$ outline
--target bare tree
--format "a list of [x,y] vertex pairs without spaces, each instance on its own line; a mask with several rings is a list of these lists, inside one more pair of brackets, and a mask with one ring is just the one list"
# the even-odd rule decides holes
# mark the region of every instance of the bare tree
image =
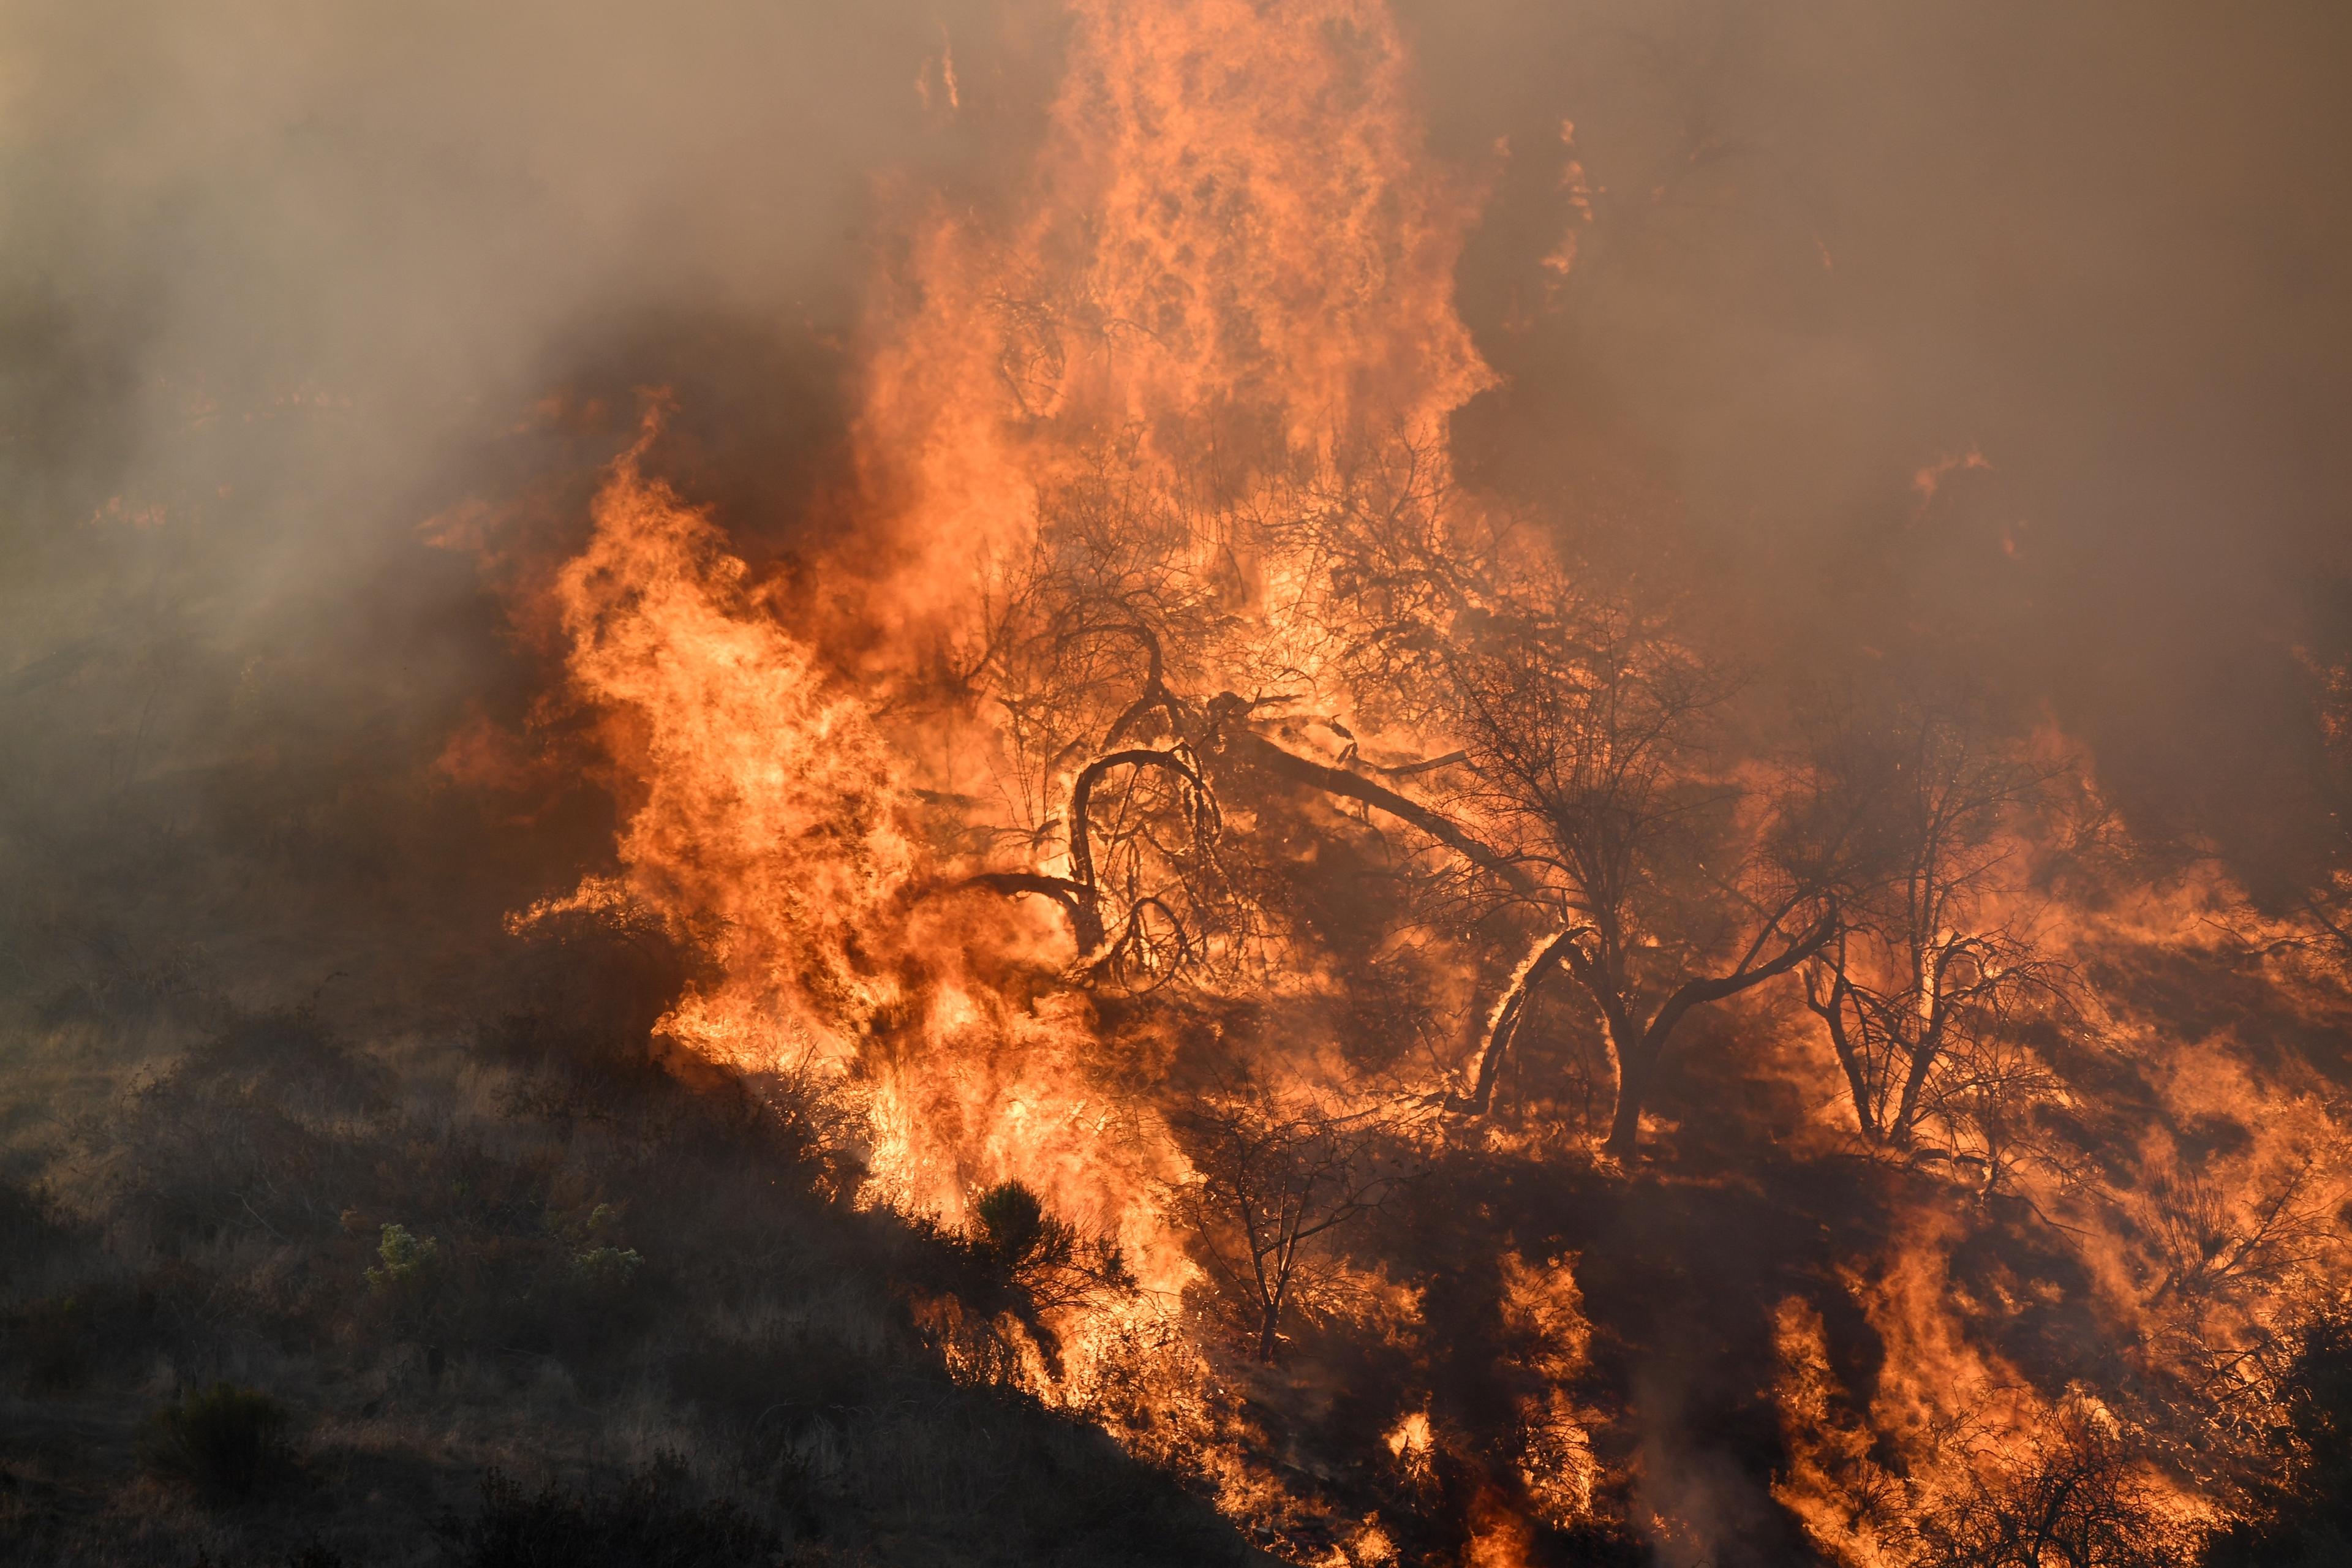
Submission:
[[1541,561],[1496,575],[1470,613],[1454,617],[1431,660],[1448,731],[1465,755],[1454,803],[1501,843],[1497,858],[1521,870],[1554,928],[1499,1005],[1465,1104],[1485,1110],[1501,1057],[1517,1032],[1535,988],[1564,972],[1600,1015],[1616,1069],[1616,1095],[1605,1147],[1621,1159],[1636,1154],[1641,1117],[1682,1023],[1693,1009],[1733,997],[1793,970],[1832,938],[1832,841],[1814,862],[1762,855],[1771,807],[1720,765],[1710,721],[1729,689],[1659,613],[1577,586],[1556,563]]
[[1223,1295],[1244,1313],[1255,1355],[1268,1363],[1277,1358],[1285,1322],[1297,1307],[1303,1288],[1316,1279],[1334,1233],[1379,1207],[1411,1173],[1387,1147],[1395,1129],[1379,1108],[1344,1113],[1286,1104],[1258,1085],[1222,1087],[1196,1099],[1172,1119],[1194,1173],[1174,1190],[1175,1208],[1195,1237],[1202,1261]]
[[[1202,542],[1199,521],[1173,499],[1139,482],[1132,455],[1110,447],[1097,453],[1093,466],[1045,498],[1037,536],[1019,558],[997,563],[974,637],[942,658],[944,686],[969,706],[995,710],[987,730],[1002,817],[977,831],[989,858],[1013,844],[1027,866],[979,872],[967,885],[1055,901],[1069,918],[1082,975],[1128,990],[1152,990],[1247,936],[1251,914],[1221,858],[1223,816],[1191,737],[1192,712],[1178,696],[1219,653],[1229,593]],[[965,807],[985,808],[986,800],[955,797]]]
[[2105,1411],[2072,1401],[2048,1424],[1998,1443],[1982,1435],[1951,1443],[1959,1484],[1930,1496],[1915,1496],[1908,1527],[1893,1531],[1918,1568],[2169,1568],[2188,1559],[2190,1542],[2168,1515],[2164,1494],[2132,1451],[2126,1434]]
[[2018,816],[2042,806],[2060,769],[2030,762],[1981,735],[1961,708],[1902,703],[1865,723],[1848,720],[1817,749],[1817,787],[1844,813],[1862,852],[1848,861],[1837,932],[1805,965],[1805,996],[1835,1050],[1862,1132],[1875,1142],[1918,1155],[1981,1165],[1988,1190],[1999,1179],[2023,1107],[2051,1088],[2050,1073],[2020,1041],[2026,1024],[2066,1012],[2070,973],[2038,945],[2027,913],[2032,896],[2021,860]]
[[[1827,865],[1764,854],[1772,811],[1727,763],[1715,719],[1732,689],[1675,629],[1672,615],[1590,585],[1515,520],[1454,504],[1428,455],[1402,447],[1219,525],[1230,549],[1204,551],[1197,521],[1162,527],[1116,508],[1087,510],[1049,541],[996,638],[996,679],[1057,693],[1006,705],[1022,723],[1048,711],[1067,741],[1025,747],[1068,771],[1067,809],[1033,837],[1033,848],[1066,857],[1067,869],[986,872],[981,885],[1062,903],[1088,972],[1149,986],[1257,945],[1279,956],[1285,917],[1238,879],[1221,847],[1233,791],[1305,790],[1402,826],[1470,879],[1463,897],[1504,924],[1544,935],[1497,1007],[1462,1107],[1480,1113],[1538,988],[1565,973],[1602,1018],[1616,1079],[1607,1147],[1622,1159],[1636,1154],[1642,1114],[1688,1013],[1791,973],[1833,936]],[[1302,716],[1307,697],[1337,698],[1386,731],[1420,737],[1421,755],[1370,757],[1340,715]],[[1284,571],[1260,574],[1246,633],[1211,608],[1255,559],[1277,556]],[[1299,732],[1311,724],[1341,745],[1317,756]],[[1218,676],[1247,676],[1204,700],[1195,695]]]
[[2321,1257],[2337,1226],[2317,1162],[2308,1154],[2256,1187],[2243,1205],[2233,1204],[2221,1187],[2201,1173],[2177,1168],[2152,1177],[2140,1208],[2161,1268],[2150,1300],[2159,1305],[2171,1300],[2200,1301],[2229,1292],[2273,1288],[2289,1272]]

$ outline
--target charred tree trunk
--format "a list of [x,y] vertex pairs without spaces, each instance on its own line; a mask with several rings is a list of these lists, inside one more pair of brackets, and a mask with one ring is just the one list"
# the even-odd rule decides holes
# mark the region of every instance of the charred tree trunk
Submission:
[[[1618,1096],[1604,1152],[1627,1163],[1638,1156],[1640,1119],[1672,1037],[1685,1015],[1696,1007],[1732,997],[1790,971],[1820,951],[1836,931],[1836,917],[1832,911],[1769,960],[1761,963],[1745,962],[1728,974],[1687,982],[1671,994],[1646,1025],[1635,1034],[1622,987],[1606,996],[1595,995],[1610,1019],[1619,1058]],[[1570,964],[1588,988],[1605,983],[1606,976],[1593,966]]]
[[1826,996],[1819,989],[1814,970],[1809,967],[1805,978],[1807,1006],[1823,1021],[1848,1085],[1861,1130],[1873,1142],[1884,1142],[1885,1136],[1878,1116],[1878,1096],[1872,1085],[1866,1031],[1863,1042],[1857,1043],[1848,1026],[1846,1012],[1853,993],[1845,971],[1844,938],[1840,934],[1835,955],[1823,962],[1831,980]]
[[1260,1330],[1255,1349],[1255,1359],[1267,1366],[1277,1362],[1279,1350],[1279,1326],[1283,1303],[1277,1299],[1265,1307],[1262,1316]]
[[1603,1145],[1604,1153],[1629,1164],[1638,1157],[1640,1121],[1648,1089],[1649,1062],[1623,1061],[1621,1066],[1619,1087],[1610,1132]]

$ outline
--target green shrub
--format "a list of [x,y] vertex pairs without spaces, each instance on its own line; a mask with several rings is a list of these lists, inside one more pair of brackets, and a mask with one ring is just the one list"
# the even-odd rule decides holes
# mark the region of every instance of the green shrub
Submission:
[[381,1265],[364,1271],[370,1289],[379,1295],[412,1293],[423,1288],[436,1272],[439,1265],[438,1242],[428,1237],[419,1237],[396,1222],[382,1226],[378,1253]]
[[285,1469],[291,1458],[284,1438],[291,1418],[284,1406],[266,1394],[222,1382],[205,1391],[191,1394],[154,1413],[142,1436],[141,1453],[152,1468],[189,1479],[206,1491],[231,1500],[250,1495]]
[[642,1256],[633,1249],[599,1246],[576,1252],[572,1260],[572,1272],[578,1283],[593,1289],[608,1292],[624,1288],[634,1279],[643,1263]]

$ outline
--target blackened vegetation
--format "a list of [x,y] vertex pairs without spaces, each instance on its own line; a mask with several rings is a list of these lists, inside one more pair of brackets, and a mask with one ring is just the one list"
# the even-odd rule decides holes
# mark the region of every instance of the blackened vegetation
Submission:
[[685,1463],[675,1456],[659,1456],[655,1462],[614,1486],[581,1492],[551,1481],[529,1491],[497,1469],[483,1478],[479,1510],[462,1531],[457,1559],[464,1568],[536,1568],[557,1563],[577,1568],[706,1568],[776,1560],[782,1550],[781,1539],[743,1509],[725,1499],[697,1499],[685,1479]]
[[286,1436],[290,1413],[270,1395],[224,1382],[189,1393],[154,1413],[142,1435],[141,1456],[155,1469],[186,1479],[213,1498],[236,1500],[247,1499],[291,1468]]
[[988,1194],[976,1237],[950,1237],[850,1207],[856,1142],[845,1113],[811,1083],[665,1071],[644,1030],[691,963],[626,924],[567,931],[524,954],[511,989],[532,1011],[483,1026],[472,1049],[360,1050],[315,1010],[239,1018],[84,1122],[44,1193],[0,1187],[7,1254],[0,1456],[0,1532],[30,1559],[62,1564],[443,1562],[493,1568],[541,1563],[1206,1563],[1247,1555],[1205,1502],[1001,1381],[950,1369],[913,1307],[943,1288],[962,1292],[970,1316],[1016,1340],[1078,1293],[1130,1289],[1120,1259],[1017,1188]]
[[2282,1464],[2255,1488],[2250,1517],[2220,1531],[2206,1548],[2207,1568],[2305,1568],[2352,1559],[2352,1310],[2340,1306],[2312,1321],[2302,1337],[2284,1381],[2281,1418],[2273,1435]]

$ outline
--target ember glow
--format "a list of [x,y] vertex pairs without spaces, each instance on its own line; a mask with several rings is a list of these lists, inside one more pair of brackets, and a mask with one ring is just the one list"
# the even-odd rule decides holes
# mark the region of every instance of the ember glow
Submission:
[[[1329,0],[1073,0],[898,17],[830,42],[905,98],[829,199],[856,220],[792,306],[730,256],[800,254],[711,193],[750,185],[686,109],[729,73],[692,38],[648,56],[645,89],[682,128],[541,156],[555,189],[577,165],[677,268],[580,285],[426,439],[310,388],[255,405],[321,420],[321,494],[400,474],[396,544],[254,570],[430,584],[353,598],[415,629],[417,668],[333,653],[377,635],[254,609],[187,643],[236,677],[150,742],[166,653],[89,681],[145,703],[41,786],[110,802],[91,819],[31,809],[21,985],[28,1078],[96,1110],[26,1121],[1,1216],[48,1261],[8,1299],[27,1399],[163,1400],[108,1521],[182,1508],[157,1539],[270,1547],[257,1474],[224,1481],[190,1433],[270,1381],[307,1391],[259,1442],[288,1474],[357,1476],[431,1430],[449,1469],[550,1477],[542,1501],[483,1483],[472,1562],[507,1521],[597,1520],[593,1477],[720,1561],[977,1562],[995,1509],[1056,1560],[1271,1560],[1317,1565],[1832,1563],[1845,1568],[2086,1568],[2322,1562],[2341,1520],[2352,1295],[2352,627],[2332,598],[2232,622],[2277,763],[2273,811],[2210,803],[2244,760],[2180,755],[2163,726],[2234,704],[2156,686],[2171,654],[2086,655],[2048,623],[2105,616],[2067,460],[1993,417],[1864,431],[1865,397],[1819,393],[1912,298],[1895,286],[1910,188],[1855,179],[1857,217],[1816,195],[1856,153],[1725,128],[1819,38],[1660,23]],[[146,843],[185,887],[235,868],[206,946],[148,907],[85,930],[69,867],[191,778],[219,805],[218,849],[168,811]],[[244,480],[108,494],[44,572],[193,581]],[[195,1280],[280,1326],[216,1345],[157,1306]],[[156,374],[172,440],[201,447],[238,393]],[[86,656],[34,605],[12,689],[32,698]],[[5,1461],[58,1492],[108,1486],[32,1447]],[[113,1525],[46,1524],[65,1561],[104,1561]],[[1853,426],[1853,471],[1818,431],[1783,450],[1791,413]],[[1797,367],[1798,322],[1853,333]],[[528,1435],[566,1399],[590,1436]],[[229,457],[121,463],[194,475]],[[2174,604],[2137,567],[2115,592]]]

